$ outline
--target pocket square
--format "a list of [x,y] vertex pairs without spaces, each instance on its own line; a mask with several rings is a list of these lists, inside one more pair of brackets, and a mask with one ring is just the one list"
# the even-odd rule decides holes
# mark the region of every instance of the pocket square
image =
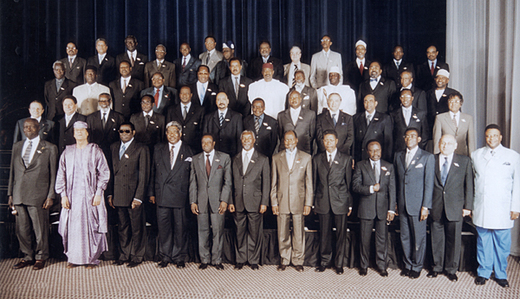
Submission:
[[273,129],[269,126],[265,128],[268,130],[270,130]]
[[416,165],[415,168],[423,168],[423,164],[421,163],[420,163]]
[[212,96],[217,94],[214,92],[211,93]]
[[192,157],[187,157],[184,161],[188,162],[192,162]]
[[385,175],[386,176],[390,176],[392,174],[390,172],[386,172]]

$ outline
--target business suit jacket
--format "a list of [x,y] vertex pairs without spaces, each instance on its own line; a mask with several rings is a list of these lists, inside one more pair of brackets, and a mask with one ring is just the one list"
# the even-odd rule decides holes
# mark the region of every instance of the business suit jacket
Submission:
[[[207,65],[209,68],[210,74],[214,68],[217,64],[220,61],[224,58],[223,53],[215,49],[213,53],[211,54],[207,51],[204,52],[199,55],[199,61],[200,59],[202,65]],[[210,61],[206,62],[208,57],[209,55],[209,60]]]
[[[304,108],[309,109],[315,112],[316,113],[318,113],[318,100],[317,91],[313,88],[305,85],[301,92],[302,100],[301,107]],[[289,104],[289,96],[292,91],[295,90],[295,87],[292,87],[287,94],[286,98],[285,109],[289,109],[290,105]]]
[[258,213],[261,205],[267,206],[269,203],[269,194],[271,187],[269,159],[264,155],[255,150],[251,157],[245,175],[243,171],[242,151],[237,154],[233,159],[232,170],[234,189],[233,195],[230,199],[230,204],[234,204],[237,212],[242,212],[246,211],[252,213]]
[[232,178],[231,161],[230,156],[222,152],[215,151],[211,166],[210,176],[207,175],[205,163],[205,152],[199,153],[193,157],[190,174],[190,185],[189,190],[190,204],[194,203],[198,205],[198,209],[201,214],[218,213],[218,208],[221,202],[229,203],[232,189]]
[[201,142],[203,128],[204,112],[204,108],[196,106],[192,104],[189,109],[185,119],[183,119],[182,114],[182,103],[177,105],[168,107],[167,109],[166,124],[172,121],[178,121],[182,126],[182,141],[190,147],[194,154],[200,153],[202,151]]
[[66,145],[71,145],[76,143],[74,136],[74,131],[73,126],[76,121],[81,121],[86,122],[86,116],[83,115],[76,112],[73,116],[67,127],[65,117],[65,116],[60,119],[57,127],[58,135],[58,150],[60,155],[65,149]]
[[77,55],[73,62],[72,67],[70,65],[68,56],[60,60],[64,63],[65,69],[65,77],[79,85],[84,83],[84,76],[86,64],[86,60],[85,59],[78,56]]
[[112,187],[108,195],[113,195],[113,204],[117,207],[130,207],[134,198],[138,199],[144,202],[147,192],[150,169],[150,159],[148,147],[139,143],[134,139],[121,158],[119,158],[119,154],[121,142],[115,142],[110,146],[112,159]]
[[[229,68],[229,63],[226,59],[220,60],[212,71],[212,82],[220,86],[222,80],[227,77],[231,76],[231,72]],[[242,68],[240,74],[240,75],[245,77],[247,74],[247,69],[248,65],[246,61],[242,60]]]
[[357,107],[358,113],[364,111],[364,107],[363,102],[365,96],[370,94],[374,95],[376,100],[378,103],[376,110],[383,113],[388,113],[392,99],[396,91],[396,86],[394,81],[381,77],[374,90],[373,91],[370,85],[370,79],[365,80],[359,87]]
[[205,115],[203,123],[203,133],[212,133],[215,143],[215,149],[234,157],[241,149],[241,144],[240,137],[243,130],[242,127],[242,115],[228,108],[221,126],[220,127],[219,114],[218,110]]
[[315,198],[314,205],[314,211],[319,214],[328,214],[331,210],[334,215],[343,215],[348,214],[349,210],[352,206],[353,202],[350,192],[351,179],[352,175],[352,158],[347,154],[337,151],[332,164],[329,164],[326,151],[313,157],[313,171]]
[[176,88],[176,77],[175,66],[173,63],[163,60],[160,67],[157,66],[157,60],[153,60],[145,64],[144,73],[144,83],[146,88],[153,87],[151,80],[155,73],[160,72],[164,77],[164,85],[172,88]]
[[107,155],[109,152],[110,146],[115,142],[120,140],[119,131],[120,126],[124,121],[123,115],[113,110],[110,110],[106,118],[107,120],[104,129],[103,127],[101,117],[102,113],[101,111],[97,111],[87,116],[87,123],[90,131],[89,134],[89,142],[98,144],[105,154],[108,160],[111,155]]
[[[162,85],[164,86],[162,97],[160,101],[159,107],[156,107],[154,103],[153,110],[155,113],[164,114],[166,113],[168,107],[174,105],[178,105],[179,101],[177,94],[177,90],[174,88]],[[141,91],[140,95],[141,99],[144,95],[150,95],[154,99],[155,91],[155,87],[152,86]]]
[[422,149],[425,149],[427,143],[430,138],[429,126],[427,122],[427,116],[425,111],[421,111],[413,107],[412,106],[412,110],[410,120],[408,126],[406,124],[403,113],[402,108],[397,109],[391,112],[390,115],[392,119],[393,125],[393,152],[395,153],[401,151],[406,150],[406,145],[404,139],[405,131],[409,128],[414,128],[418,129],[421,140],[418,146]]
[[134,114],[130,117],[130,122],[134,124],[136,132],[134,137],[136,141],[148,145],[150,149],[156,144],[163,141],[165,137],[165,117],[162,115],[154,112],[151,118],[148,126],[146,126],[146,120],[142,112]]
[[191,54],[190,60],[186,64],[184,68],[182,67],[183,61],[183,55],[174,61],[177,81],[177,87],[181,88],[180,87],[193,84],[197,82],[197,72],[198,68],[201,64],[201,61],[192,55]]
[[311,63],[309,80],[312,87],[316,89],[329,84],[329,72],[331,67],[335,66],[339,68],[341,72],[340,77],[341,83],[344,75],[342,71],[343,69],[342,58],[340,53],[330,50],[329,51],[329,55],[328,59],[326,55],[323,50],[313,54],[311,59]]
[[133,77],[132,76],[126,88],[125,93],[121,88],[121,78],[118,79],[111,82],[109,85],[113,100],[113,109],[123,115],[125,119],[129,119],[132,114],[141,111],[140,102],[140,93],[144,88],[143,82]]
[[355,168],[352,181],[352,190],[361,196],[359,197],[358,218],[371,220],[373,219],[386,220],[388,211],[395,211],[396,203],[396,197],[395,174],[394,168],[392,164],[383,160],[380,160],[380,175],[379,179],[380,189],[378,192],[370,193],[370,187],[377,183],[371,161],[367,159],[357,162]]
[[[428,103],[426,97],[426,92],[412,84],[412,86],[410,89],[414,98],[412,104],[412,106],[422,111],[423,111],[427,112],[428,108]],[[391,102],[389,105],[389,110],[392,111],[398,109],[401,105],[400,96],[401,90],[402,92],[401,87],[398,87],[395,93],[392,98]]]
[[255,149],[264,155],[270,158],[273,154],[275,150],[276,146],[278,142],[278,122],[273,118],[265,114],[264,115],[263,121],[260,125],[258,133],[256,133],[255,128],[255,119],[253,114],[250,114],[243,119],[243,130],[249,130],[255,133]]
[[313,141],[314,141],[316,134],[316,114],[314,111],[302,108],[298,117],[298,120],[294,126],[293,121],[291,118],[290,109],[286,109],[286,110],[279,113],[277,118],[278,122],[279,133],[280,142],[279,151],[285,150],[285,146],[283,140],[284,133],[289,130],[293,130],[297,133],[298,141],[297,148],[309,154],[312,154]]
[[364,70],[362,76],[358,66],[355,59],[346,65],[344,72],[344,78],[345,82],[344,83],[349,85],[356,93],[357,96],[358,94],[361,83],[370,78],[368,69],[372,61],[365,58],[365,63],[363,66]]
[[[263,79],[262,71],[263,61],[262,56],[256,57],[252,59],[249,65],[248,72],[248,77],[255,81]],[[273,64],[274,73],[273,78],[283,82],[284,70],[282,60],[278,58],[273,57],[270,55],[267,61]]]
[[441,96],[440,100],[437,100],[436,93],[434,88],[426,92],[427,105],[428,117],[428,121],[432,129],[435,122],[436,116],[443,113],[449,112],[448,99],[449,95],[457,91],[451,88],[447,87],[446,88]]
[[271,180],[271,186],[270,197],[272,206],[279,206],[279,214],[302,214],[304,206],[312,206],[313,202],[313,195],[312,160],[311,155],[295,148],[296,152],[292,168],[289,168],[286,158],[286,150],[282,151],[274,155],[272,159]]
[[206,92],[204,98],[203,103],[201,104],[199,95],[197,89],[197,85],[196,83],[189,86],[193,95],[191,101],[193,105],[198,106],[204,108],[205,114],[210,114],[209,113],[217,110],[216,101],[216,97],[218,93],[218,86],[208,81]]
[[338,136],[337,150],[350,156],[352,147],[354,140],[354,129],[353,118],[348,114],[338,110],[339,116],[335,126],[329,110],[325,108],[322,113],[317,116],[317,133],[316,135],[318,148],[318,152],[325,152],[325,148],[323,142],[323,133],[327,130],[335,130]]
[[72,92],[76,84],[72,81],[66,78],[65,78],[58,92],[56,86],[56,79],[53,79],[46,82],[44,88],[44,95],[46,107],[45,108],[45,114],[47,119],[56,122],[64,115],[63,107],[62,103],[64,97],[68,95],[72,95]]
[[448,112],[437,115],[433,129],[434,154],[440,153],[439,142],[442,136],[446,134],[452,135],[456,138],[457,144],[456,154],[468,156],[476,149],[476,143],[473,118],[469,115],[464,113],[460,113],[458,126],[456,127],[453,123],[449,112]]
[[407,71],[413,72],[412,73],[412,77],[415,77],[415,71],[413,63],[406,61],[402,59],[398,70],[397,67],[393,59],[389,62],[389,63],[385,64],[382,69],[383,71],[382,76],[388,79],[390,79],[394,81],[397,89],[401,88],[400,76],[402,72]]
[[[108,86],[110,82],[116,79],[116,73],[117,75],[116,69],[115,58],[106,54],[100,65],[97,53],[95,56],[88,58],[87,63],[88,66],[93,66],[97,68],[97,73],[96,82]],[[118,64],[117,69],[118,71],[119,66]]]
[[389,161],[393,160],[392,152],[393,140],[393,127],[391,118],[386,114],[376,111],[368,127],[367,125],[365,112],[356,114],[353,118],[354,128],[354,157],[355,161],[359,161],[368,159],[368,155],[366,151],[366,144],[373,139],[377,140],[381,144],[382,150],[382,159]]
[[[145,65],[148,61],[148,59],[147,55],[137,52],[136,58],[132,67],[132,71],[131,74],[132,78],[135,78],[141,81],[144,81],[144,71]],[[128,53],[125,49],[125,52],[120,54],[116,56],[116,68],[119,68],[119,66],[122,61],[126,61],[131,62],[131,61],[128,55]]]
[[[46,119],[42,116],[39,124],[40,126],[39,133],[40,139],[48,141],[52,143],[54,142],[54,122],[50,120]],[[23,130],[24,123],[27,118],[23,118],[18,121],[15,127],[13,144],[19,141],[24,141],[26,138],[25,134]]]
[[432,77],[431,70],[431,61],[428,60],[423,63],[417,66],[416,79],[416,84],[422,89],[426,91],[433,89],[435,89],[436,85],[434,80],[437,74],[438,70],[443,69],[449,71],[449,66],[447,63],[437,60],[437,64],[435,68],[433,76]]
[[[292,63],[288,63],[288,64],[283,65],[284,70],[283,77],[283,82],[287,84],[290,88],[292,87],[292,83],[293,77],[289,78],[288,77],[290,72],[290,68]],[[309,81],[311,69],[310,70],[310,65],[303,63],[300,62],[301,70],[304,72],[305,76],[305,80],[304,82],[305,86],[311,86]]]
[[238,98],[236,94],[234,86],[232,80],[234,80],[234,76],[229,76],[222,79],[219,84],[219,91],[227,94],[229,101],[228,108],[229,108],[245,116],[249,115],[251,112],[251,104],[248,98],[249,85],[254,81],[242,75],[240,76]]

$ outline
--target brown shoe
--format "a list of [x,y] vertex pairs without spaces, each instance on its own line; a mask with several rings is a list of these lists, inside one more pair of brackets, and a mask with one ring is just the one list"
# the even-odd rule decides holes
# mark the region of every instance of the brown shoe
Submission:
[[69,263],[68,263],[66,267],[66,268],[70,269],[80,266],[75,264]]
[[21,260],[21,261],[14,265],[13,268],[14,269],[20,269],[34,264],[34,259],[33,261]]
[[95,264],[88,264],[84,266],[87,268],[85,269],[93,269],[97,267],[97,265]]
[[45,264],[45,260],[37,260],[34,265],[33,268],[33,270],[40,270],[44,268]]

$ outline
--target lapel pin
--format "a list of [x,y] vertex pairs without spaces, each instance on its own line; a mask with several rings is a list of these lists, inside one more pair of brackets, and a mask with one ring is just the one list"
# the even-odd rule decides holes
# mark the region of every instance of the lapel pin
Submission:
[[129,155],[125,153],[124,156],[125,158],[129,159]]

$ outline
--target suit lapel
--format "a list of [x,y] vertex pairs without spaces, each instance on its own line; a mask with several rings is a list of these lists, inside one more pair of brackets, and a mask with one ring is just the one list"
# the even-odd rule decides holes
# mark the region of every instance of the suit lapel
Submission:
[[[170,173],[171,176],[178,172],[182,165],[182,163],[186,157],[185,156],[185,152],[184,147],[185,146],[181,145],[179,152],[176,158],[174,166]],[[169,152],[168,154],[168,165],[169,163]],[[169,144],[167,148],[169,149]],[[171,166],[169,167],[171,168]]]
[[286,151],[284,150],[280,156],[281,164],[285,167],[287,171],[288,171],[292,170],[290,169],[288,164],[287,162]]
[[212,163],[211,168],[210,175],[208,179],[209,181],[215,175],[215,171],[217,170],[220,165],[220,156],[215,150],[215,152]]
[[31,161],[27,167],[27,169],[28,169],[35,165],[40,156],[45,148],[42,139],[40,139],[35,152]]
[[374,183],[377,181],[376,178],[374,170],[372,166],[371,160],[369,159],[368,159],[366,164],[365,162],[365,166],[366,172],[367,172]]
[[255,166],[256,162],[257,162],[258,154],[256,150],[255,150],[252,156],[249,161],[249,163],[246,170],[246,175],[250,173]]
[[439,185],[442,185],[441,171],[440,167],[439,162],[440,155],[438,154],[436,155],[435,156],[435,172],[436,178],[441,184]]

